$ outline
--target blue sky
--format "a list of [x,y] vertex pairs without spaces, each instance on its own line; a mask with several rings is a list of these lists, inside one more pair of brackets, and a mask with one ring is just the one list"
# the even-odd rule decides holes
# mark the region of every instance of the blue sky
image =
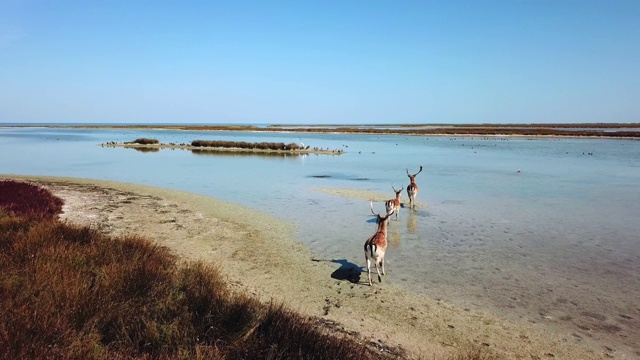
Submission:
[[557,122],[640,122],[640,0],[522,1],[348,1],[130,1],[0,0],[0,122],[265,123],[534,123]]

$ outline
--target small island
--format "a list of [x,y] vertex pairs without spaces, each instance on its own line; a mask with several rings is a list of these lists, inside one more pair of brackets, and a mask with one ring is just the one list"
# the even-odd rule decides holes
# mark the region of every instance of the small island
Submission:
[[190,150],[195,153],[207,152],[216,153],[226,153],[233,152],[294,155],[318,154],[333,155],[341,155],[345,151],[341,149],[332,150],[308,146],[304,147],[294,143],[287,144],[283,143],[267,142],[250,142],[210,140],[195,140],[188,144],[182,143],[178,144],[174,143],[160,143],[158,139],[142,138],[138,138],[133,141],[121,143],[113,142],[102,143],[101,146],[105,147],[119,147],[132,148],[143,151],[158,151],[161,149],[177,149]]

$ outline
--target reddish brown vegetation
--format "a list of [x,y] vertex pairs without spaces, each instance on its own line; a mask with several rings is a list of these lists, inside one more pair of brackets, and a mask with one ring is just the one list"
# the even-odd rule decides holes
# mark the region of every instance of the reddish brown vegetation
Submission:
[[0,180],[0,208],[11,214],[19,216],[26,216],[26,215],[45,218],[51,218],[61,213],[63,202],[62,200],[54,196],[48,191],[38,186],[23,182]]

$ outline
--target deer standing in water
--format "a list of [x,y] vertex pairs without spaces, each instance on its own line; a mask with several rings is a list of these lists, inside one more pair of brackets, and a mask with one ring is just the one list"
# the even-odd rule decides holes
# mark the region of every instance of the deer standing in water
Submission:
[[419,171],[415,174],[413,175],[409,174],[408,169],[407,170],[407,175],[410,179],[410,183],[407,187],[407,191],[410,203],[411,208],[415,207],[415,203],[416,197],[418,193],[418,187],[416,183],[415,182],[415,177],[423,170],[422,166],[421,165]]
[[384,258],[387,245],[387,232],[388,218],[393,214],[393,210],[388,214],[384,216],[374,212],[373,208],[372,199],[370,205],[372,213],[377,216],[376,223],[377,221],[377,229],[375,234],[366,240],[364,247],[365,257],[366,261],[369,286],[372,286],[372,282],[370,268],[371,262],[373,259],[378,276],[379,283],[383,281],[381,275],[385,275],[384,266]]
[[395,216],[396,220],[397,220],[400,209],[401,202],[400,201],[401,197],[401,193],[403,189],[403,187],[402,186],[400,190],[396,190],[392,183],[392,187],[396,195],[395,199],[391,199],[385,202],[385,207],[388,215],[389,215],[394,212],[395,212]]

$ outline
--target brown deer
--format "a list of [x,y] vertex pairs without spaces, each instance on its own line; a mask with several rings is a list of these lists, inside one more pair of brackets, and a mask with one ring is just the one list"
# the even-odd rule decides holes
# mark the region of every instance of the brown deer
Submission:
[[410,179],[410,183],[407,187],[407,191],[410,203],[411,208],[415,207],[415,203],[416,197],[418,193],[418,187],[416,183],[415,182],[415,177],[422,171],[423,167],[421,165],[419,171],[415,174],[413,175],[409,174],[408,169],[407,170],[407,175]]
[[387,232],[388,218],[393,214],[393,210],[388,214],[382,217],[379,213],[375,213],[373,209],[372,199],[370,205],[372,213],[377,216],[376,223],[377,221],[377,229],[375,234],[366,240],[364,247],[365,256],[367,267],[368,280],[369,286],[372,286],[371,272],[370,271],[371,260],[375,261],[374,262],[378,277],[379,282],[382,282],[381,274],[385,276],[384,265],[384,258],[387,245]]
[[385,207],[388,215],[392,213],[393,212],[395,212],[395,216],[396,220],[397,220],[400,209],[401,201],[400,203],[401,197],[401,193],[403,189],[403,187],[402,186],[400,190],[396,190],[392,183],[392,187],[396,195],[396,197],[385,202]]

